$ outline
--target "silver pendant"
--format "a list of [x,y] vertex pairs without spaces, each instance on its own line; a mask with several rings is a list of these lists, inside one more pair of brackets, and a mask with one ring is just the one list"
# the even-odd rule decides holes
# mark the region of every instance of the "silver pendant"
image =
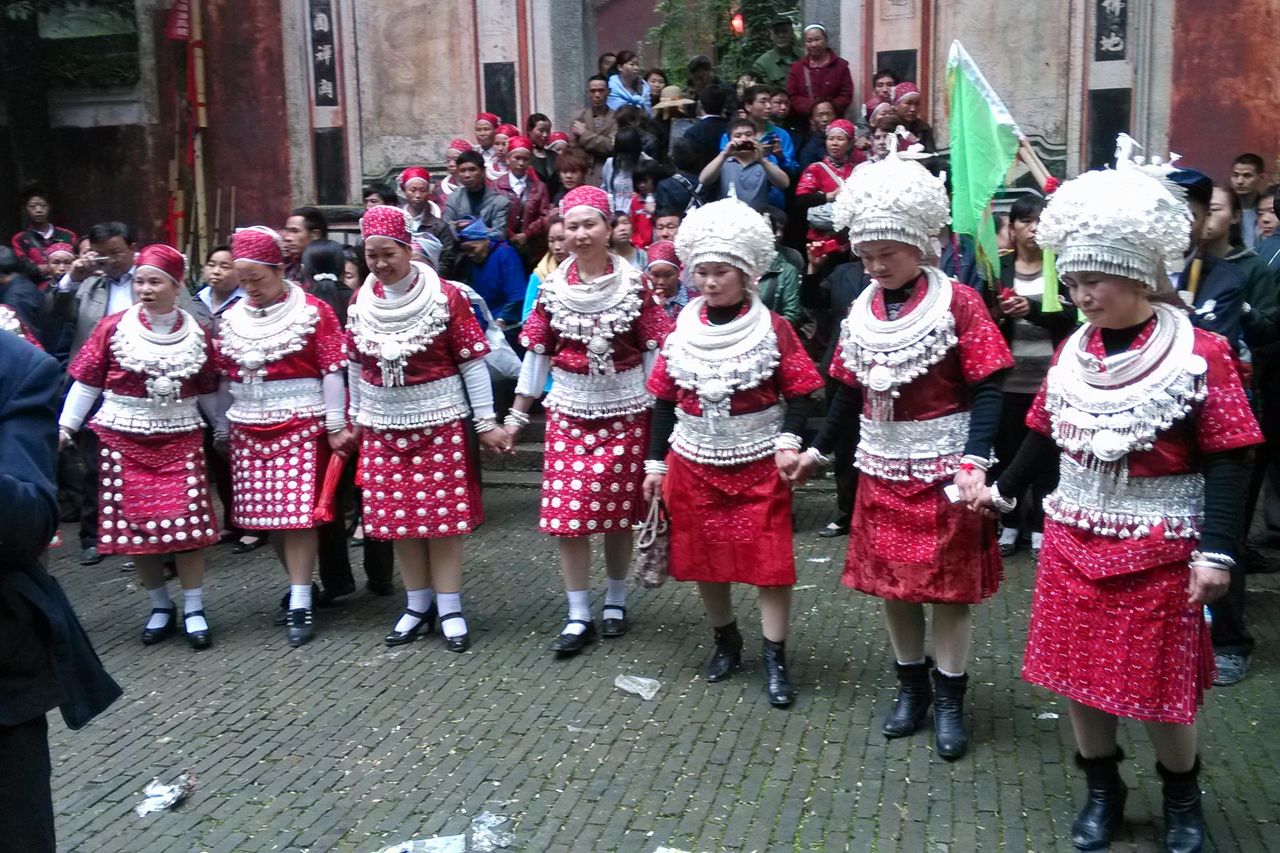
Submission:
[[596,335],[590,339],[588,346],[589,350],[593,353],[600,355],[609,351],[610,347],[610,341],[602,336]]
[[1113,462],[1124,456],[1128,451],[1128,442],[1121,433],[1108,429],[1104,429],[1096,432],[1091,438],[1089,444],[1092,454],[1097,458],[1106,462]]
[[889,368],[881,364],[877,364],[869,370],[867,377],[867,385],[871,390],[879,392],[887,391],[892,385],[892,373]]

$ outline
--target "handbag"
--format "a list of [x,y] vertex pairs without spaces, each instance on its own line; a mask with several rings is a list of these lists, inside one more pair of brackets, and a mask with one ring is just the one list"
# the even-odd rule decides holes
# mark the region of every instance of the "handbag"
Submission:
[[635,540],[631,569],[638,587],[650,589],[662,586],[669,576],[670,546],[670,531],[669,518],[665,505],[658,496],[651,501],[645,520],[641,525]]

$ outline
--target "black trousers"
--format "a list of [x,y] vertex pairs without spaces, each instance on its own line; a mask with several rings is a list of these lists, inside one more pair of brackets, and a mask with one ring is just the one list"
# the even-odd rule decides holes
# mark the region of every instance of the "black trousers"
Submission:
[[[321,583],[325,589],[334,592],[354,589],[355,582],[350,559],[347,528],[347,517],[358,497],[354,484],[356,455],[352,454],[348,459],[335,498],[334,520],[318,527],[318,571]],[[390,541],[372,543],[366,536],[363,552],[364,572],[371,583],[390,582],[394,558]]]
[[[832,450],[833,472],[837,496],[837,523],[848,525],[853,514],[858,478],[858,471],[854,465],[854,458],[860,432],[860,419],[855,418],[848,430],[837,436],[835,445]],[[837,380],[826,379],[826,395],[829,406],[841,384]]]
[[96,545],[98,536],[99,453],[99,444],[96,434],[90,428],[84,428],[78,434],[76,440],[80,448],[84,466],[83,479],[83,500],[80,518],[79,536],[81,550]]
[[42,715],[27,722],[14,726],[0,726],[0,840],[0,846],[9,853],[55,853],[55,833],[51,786],[51,764],[48,742],[47,718]]
[[[1034,399],[1035,394],[1013,393],[1005,392],[1002,396],[1002,409],[994,445],[998,462],[989,478],[993,483],[1012,461],[1026,436],[1030,431],[1025,422],[1026,415]],[[1013,512],[1003,514],[1001,520],[1002,526],[1016,528],[1024,526],[1032,533],[1040,533],[1043,529],[1043,500],[1057,485],[1056,472],[1040,469],[1034,476],[1028,489],[1029,495],[1015,495],[1019,503]]]

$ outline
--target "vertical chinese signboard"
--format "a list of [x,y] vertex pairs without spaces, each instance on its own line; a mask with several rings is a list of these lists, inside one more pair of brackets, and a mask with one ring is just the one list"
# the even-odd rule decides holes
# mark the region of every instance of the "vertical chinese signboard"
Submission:
[[335,0],[308,0],[308,28],[310,47],[312,124],[316,195],[316,201],[321,204],[342,204],[347,201],[344,120],[340,95],[340,69]]

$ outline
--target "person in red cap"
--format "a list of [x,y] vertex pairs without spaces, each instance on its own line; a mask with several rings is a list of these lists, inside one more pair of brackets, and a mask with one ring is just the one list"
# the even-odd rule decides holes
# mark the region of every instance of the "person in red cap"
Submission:
[[459,186],[457,179],[457,160],[460,154],[474,150],[474,146],[464,138],[453,138],[445,152],[447,175],[440,181],[440,193],[436,201],[443,208],[445,201]]
[[429,265],[411,259],[411,240],[403,210],[382,206],[367,210],[360,224],[370,275],[351,306],[347,340],[351,419],[359,428],[363,484],[363,525],[368,538],[393,541],[408,599],[406,609],[384,641],[389,647],[410,643],[421,633],[433,633],[438,617],[448,650],[466,652],[471,640],[461,605],[462,537],[484,521],[477,462],[467,442],[464,419],[473,417],[482,448],[494,453],[509,450],[508,438],[495,419],[491,384],[484,358],[491,350],[466,298],[454,284],[443,281]]
[[195,650],[210,647],[212,639],[203,604],[204,548],[218,542],[217,527],[211,506],[200,407],[213,419],[218,381],[210,338],[196,320],[177,304],[184,286],[185,260],[175,248],[156,243],[137,252],[132,283],[136,301],[130,308],[107,316],[98,323],[68,369],[74,383],[65,400],[59,421],[62,446],[71,443],[100,399],[103,403],[89,423],[98,440],[98,552],[105,555],[122,554],[133,557],[140,583],[147,591],[152,610],[141,639],[149,646],[179,632],[179,621],[165,584],[164,555],[174,555],[183,591],[182,632]]
[[346,419],[345,339],[332,307],[284,278],[282,244],[275,231],[262,225],[236,230],[231,243],[234,264],[246,296],[224,314],[216,343],[218,366],[232,406],[214,425],[218,442],[229,441],[233,483],[233,521],[239,529],[271,532],[291,584],[279,621],[286,626],[289,645],[297,647],[313,638],[312,596],[317,547],[315,509],[330,452],[346,452],[352,442]]
[[431,199],[431,175],[425,167],[411,166],[401,172],[399,183],[406,200],[404,210],[408,217],[408,229],[411,236],[430,234],[440,241],[442,248],[437,268],[440,275],[447,278],[452,276],[457,259],[458,246],[453,231],[441,217],[441,207]]
[[552,152],[558,154],[570,145],[571,141],[569,135],[561,131],[552,131],[547,138],[547,149]]
[[509,140],[507,151],[507,171],[494,182],[494,189],[510,201],[507,221],[509,242],[519,251],[524,261],[527,273],[546,252],[547,215],[550,205],[549,190],[532,167],[533,143],[526,137],[516,135]]
[[645,271],[664,310],[673,321],[691,297],[687,286],[681,281],[683,266],[676,253],[675,244],[669,240],[659,240],[648,247],[646,255],[647,259]]
[[835,238],[837,251],[849,252],[848,241],[836,235],[830,220],[829,206],[855,166],[866,159],[866,155],[854,147],[856,132],[854,125],[846,119],[836,119],[829,124],[825,136],[826,157],[808,166],[798,180],[796,191],[796,204],[798,208],[807,211],[810,225],[806,237],[806,243],[821,242]]
[[48,261],[50,278],[53,282],[58,280],[69,271],[76,258],[75,250],[73,244],[60,242],[51,244],[47,247],[46,254]]
[[899,122],[923,147],[926,152],[936,152],[935,134],[932,127],[919,114],[921,95],[916,84],[910,81],[904,81],[894,87],[892,102]]
[[529,420],[528,411],[546,388],[548,375],[554,380],[544,403],[547,410],[540,530],[559,539],[560,561],[568,599],[568,619],[550,649],[560,657],[573,656],[598,637],[590,602],[590,537],[602,533],[608,584],[603,612],[603,636],[616,638],[626,633],[626,577],[631,557],[632,527],[643,515],[640,486],[652,398],[643,385],[671,324],[642,273],[608,250],[610,199],[601,188],[585,186],[569,191],[562,200],[561,209],[572,255],[549,276],[521,330],[520,342],[527,349],[513,405],[504,422],[512,444]]
[[497,115],[489,112],[482,112],[477,115],[474,125],[474,131],[476,138],[475,150],[479,151],[487,166],[497,154],[495,140],[497,129],[501,122]]

